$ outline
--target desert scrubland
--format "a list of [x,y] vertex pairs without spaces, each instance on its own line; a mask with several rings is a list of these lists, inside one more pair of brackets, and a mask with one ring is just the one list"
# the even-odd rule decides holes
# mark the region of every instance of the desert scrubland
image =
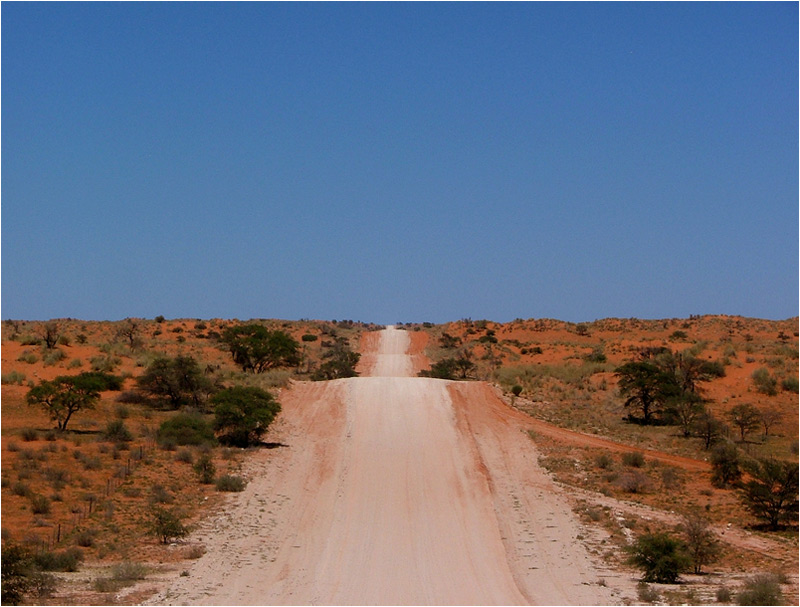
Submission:
[[[5,321],[2,344],[2,520],[4,549],[19,548],[27,566],[26,602],[89,604],[513,604],[736,603],[756,575],[786,602],[797,602],[797,523],[790,506],[774,524],[748,506],[742,486],[758,477],[751,465],[763,460],[797,465],[798,320],[772,321],[723,316],[665,320],[613,319],[578,324],[542,319],[498,323],[466,319],[443,325],[411,324],[388,328],[348,321],[261,321],[134,319],[116,322]],[[709,555],[682,567],[679,583],[639,582],[647,574],[628,559],[642,539],[662,534],[692,546],[685,529],[688,520],[701,521]],[[220,394],[234,386],[263,390],[281,407],[268,429],[244,449],[219,425]],[[39,387],[91,372],[119,378],[57,430],[63,418],[29,395]],[[234,328],[256,325],[291,338],[290,354],[259,359],[234,347]],[[175,371],[177,359],[192,385],[174,394],[141,378]],[[660,382],[647,420],[633,376],[645,370]],[[180,527],[157,534],[157,513],[173,514]],[[169,434],[163,430],[179,416],[196,434]],[[197,439],[203,428],[217,431],[207,440]]]

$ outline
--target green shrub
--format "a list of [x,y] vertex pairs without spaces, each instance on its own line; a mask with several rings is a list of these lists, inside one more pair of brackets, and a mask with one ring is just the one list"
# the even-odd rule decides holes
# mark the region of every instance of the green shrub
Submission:
[[41,571],[54,571],[73,572],[77,571],[79,566],[83,559],[83,553],[81,549],[77,547],[72,547],[62,551],[49,551],[45,550],[37,553],[33,556],[34,563]]
[[99,356],[90,358],[90,364],[93,371],[105,373],[109,373],[113,372],[115,368],[121,364],[121,359],[115,356]]
[[280,405],[269,392],[255,387],[235,387],[221,391],[212,397],[211,402],[214,406],[215,416],[214,428],[220,435],[220,441],[226,444],[239,447],[246,447],[257,444],[281,409]]
[[37,441],[39,438],[38,432],[35,429],[29,428],[22,429],[21,436],[24,442],[30,442]]
[[91,372],[84,372],[80,376],[96,382],[97,388],[100,391],[117,391],[121,390],[123,383],[123,378],[103,371],[95,370]]
[[150,512],[151,521],[150,526],[151,532],[158,537],[162,544],[166,544],[175,539],[179,539],[188,535],[189,531],[182,521],[182,517],[176,510],[168,510],[155,505]]
[[193,456],[191,450],[187,449],[180,449],[175,455],[175,460],[183,463],[193,464]]
[[228,475],[224,475],[217,478],[215,485],[217,491],[230,492],[239,492],[243,491],[246,485],[246,481],[240,476]]
[[174,500],[173,496],[160,484],[155,484],[151,487],[150,496],[150,503],[155,504],[171,504]]
[[11,488],[13,494],[22,497],[28,497],[32,495],[32,491],[29,485],[21,480],[19,480],[13,484]]
[[511,390],[512,394],[516,397],[520,396],[523,390],[522,386],[518,384],[516,384],[512,386]]
[[686,553],[683,543],[665,533],[653,533],[639,536],[636,541],[628,550],[631,555],[628,562],[644,571],[642,581],[646,582],[667,583],[675,583],[681,573],[687,570],[691,565],[690,559]]
[[157,433],[157,440],[160,445],[170,444],[174,446],[201,445],[215,445],[216,440],[212,426],[202,415],[195,413],[178,413],[161,424]]
[[621,457],[623,464],[630,467],[639,468],[643,467],[645,463],[644,455],[640,452],[636,451],[637,452],[628,452],[624,453]]
[[97,529],[78,529],[75,533],[74,538],[76,545],[83,547],[93,547],[97,533]]
[[104,438],[108,441],[120,443],[121,442],[129,442],[134,438],[121,419],[109,421],[104,432]]
[[613,464],[613,460],[610,455],[604,453],[600,455],[596,458],[595,462],[598,468],[603,469],[607,469],[611,468]]
[[50,514],[51,508],[50,499],[43,495],[39,494],[33,494],[30,496],[31,508],[31,513],[39,515],[45,515]]
[[123,391],[116,397],[115,401],[120,403],[131,404],[142,404],[147,402],[147,397],[140,392],[136,391]]
[[754,371],[751,376],[757,391],[764,394],[773,396],[777,394],[777,380],[769,373],[768,369],[762,367]]
[[9,384],[14,385],[22,385],[26,378],[25,374],[15,370],[8,373],[2,375],[2,384],[5,385]]
[[741,477],[741,467],[738,449],[732,444],[727,442],[718,444],[713,448],[711,456],[712,472],[711,484],[718,488],[725,488],[737,483]]
[[149,569],[142,563],[128,561],[124,561],[113,566],[111,570],[111,576],[113,580],[125,582],[134,581],[145,579]]
[[304,342],[313,342],[318,340],[318,336],[317,335],[309,334],[304,334],[300,339]]
[[30,364],[35,364],[39,359],[37,355],[31,351],[27,350],[21,353],[17,359],[18,361],[23,362]]
[[800,383],[797,377],[790,377],[785,379],[781,382],[781,386],[784,391],[792,392],[796,394],[800,391]]
[[65,353],[59,349],[55,349],[47,351],[44,355],[42,359],[44,366],[51,366],[55,365],[61,361],[66,357]]
[[31,553],[22,546],[3,541],[2,550],[2,565],[0,572],[2,579],[2,605],[15,605],[21,602],[32,587],[32,575],[34,571]]

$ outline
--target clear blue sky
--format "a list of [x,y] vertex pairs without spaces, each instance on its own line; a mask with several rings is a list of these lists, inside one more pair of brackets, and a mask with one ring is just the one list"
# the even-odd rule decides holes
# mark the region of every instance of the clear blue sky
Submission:
[[379,322],[549,317],[578,322],[607,317],[662,318],[717,313],[780,319],[798,314],[798,3],[524,3],[496,4],[26,3],[2,2],[2,318],[118,319],[130,316],[348,319]]

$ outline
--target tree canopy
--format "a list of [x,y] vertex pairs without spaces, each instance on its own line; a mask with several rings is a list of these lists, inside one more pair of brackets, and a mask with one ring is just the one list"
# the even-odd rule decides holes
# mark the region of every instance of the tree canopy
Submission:
[[106,389],[104,381],[99,375],[92,373],[83,373],[75,376],[59,376],[50,381],[43,381],[38,385],[30,389],[26,398],[29,405],[37,405],[43,408],[57,425],[58,430],[62,431],[66,430],[67,425],[73,415],[81,410],[94,408],[102,390]]
[[245,371],[251,371],[255,373],[261,373],[272,368],[284,366],[298,366],[301,361],[298,342],[285,332],[278,330],[271,331],[262,325],[256,323],[227,328],[221,336],[221,340],[229,349],[235,363]]
[[179,356],[174,359],[163,357],[153,360],[146,370],[136,381],[141,390],[157,400],[165,403],[168,407],[176,409],[182,406],[189,405],[202,409],[208,397],[215,389],[214,383],[203,372],[194,358],[189,356]]
[[222,443],[240,447],[247,447],[258,443],[281,409],[280,405],[269,392],[256,387],[245,387],[239,386],[223,390],[214,395],[211,400],[215,413],[214,430],[220,434],[219,439]]
[[643,581],[647,582],[668,583],[675,583],[681,573],[687,570],[692,564],[691,559],[687,553],[685,545],[680,541],[665,533],[655,533],[639,536],[634,544],[629,549],[630,555],[629,562],[643,571]]
[[627,397],[624,406],[639,411],[642,415],[641,421],[646,424],[652,423],[654,419],[664,408],[669,399],[677,395],[680,391],[673,375],[663,371],[655,364],[651,362],[643,361],[641,362],[629,362],[618,368],[615,373],[619,380],[618,386],[621,394]]
[[738,492],[743,503],[753,515],[767,523],[774,531],[782,522],[792,522],[797,520],[798,512],[798,463],[789,462],[772,459],[759,459],[750,461],[745,464],[746,469],[749,474],[749,480],[743,483]]

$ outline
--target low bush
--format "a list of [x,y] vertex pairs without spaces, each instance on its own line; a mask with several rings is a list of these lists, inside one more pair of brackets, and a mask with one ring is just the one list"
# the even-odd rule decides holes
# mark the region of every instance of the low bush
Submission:
[[788,392],[792,392],[796,394],[800,391],[800,383],[797,377],[792,377],[784,379],[781,383],[781,386],[783,390]]
[[601,454],[596,458],[595,462],[598,468],[605,470],[611,468],[613,465],[613,460],[610,455],[606,454]]
[[193,445],[198,446],[215,444],[216,440],[212,426],[202,415],[194,413],[179,413],[162,423],[157,433],[157,441],[162,447],[166,444],[181,446]]
[[44,550],[33,555],[33,561],[38,568],[43,571],[52,571],[73,572],[77,571],[79,566],[83,559],[83,553],[81,549],[77,547],[72,547],[62,551],[52,551]]
[[639,468],[643,467],[645,463],[644,455],[640,452],[627,452],[622,455],[621,459],[623,464],[630,467]]
[[637,586],[637,597],[644,603],[656,603],[661,597],[657,589],[654,588],[645,582],[640,582]]
[[732,597],[732,593],[728,588],[724,586],[720,586],[717,590],[715,596],[717,602],[723,603],[727,603],[731,601]]
[[58,349],[48,350],[43,356],[42,359],[44,366],[53,366],[63,360],[66,356],[62,350]]
[[778,576],[774,574],[765,574],[761,573],[754,576],[746,581],[742,590],[737,594],[736,599],[737,604],[742,605],[752,605],[756,606],[765,605],[780,605],[782,602],[782,592]]
[[118,443],[125,442],[129,442],[134,438],[121,419],[109,421],[103,435],[105,440]]
[[75,533],[74,538],[76,545],[83,547],[93,547],[97,533],[97,529],[78,529]]
[[132,404],[142,404],[147,402],[147,397],[140,392],[131,390],[122,392],[117,396],[115,400],[119,403]]
[[681,573],[689,569],[691,561],[685,550],[683,543],[666,533],[655,533],[638,536],[634,544],[627,549],[630,554],[629,563],[643,570],[642,582],[675,583]]
[[115,356],[98,356],[90,359],[90,364],[93,371],[105,373],[109,373],[113,372],[115,368],[121,364],[121,359]]
[[217,478],[215,485],[217,491],[228,492],[239,492],[243,491],[247,483],[242,477],[233,475],[224,475]]
[[166,544],[175,539],[179,539],[188,535],[189,531],[187,527],[183,524],[181,515],[176,510],[169,510],[156,506],[150,512],[151,520],[150,528],[152,533],[158,537],[161,543]]
[[651,490],[651,481],[647,474],[643,471],[634,469],[635,470],[628,470],[619,475],[616,481],[617,485],[625,492],[638,494],[645,493]]
[[17,361],[22,362],[29,364],[35,364],[39,359],[37,355],[31,351],[27,350],[21,353],[17,359]]
[[117,581],[130,582],[145,579],[149,569],[142,563],[128,561],[124,561],[113,566],[111,572],[111,578]]
[[21,602],[32,587],[32,580],[33,566],[31,554],[27,549],[19,545],[4,541],[2,547],[2,567],[0,571],[2,578],[2,605],[15,605]]
[[98,391],[117,391],[121,390],[123,383],[123,378],[106,372],[96,370],[91,372],[84,372],[81,376],[85,378],[95,380]]
[[8,373],[2,375],[1,383],[4,385],[10,384],[13,385],[22,385],[26,378],[25,374],[15,370]]
[[193,468],[197,476],[200,483],[205,484],[210,484],[214,482],[216,468],[209,454],[205,453],[198,459]]
[[180,449],[175,455],[175,460],[179,462],[185,463],[192,464],[194,460],[191,450],[187,449]]
[[39,437],[37,430],[30,428],[22,429],[21,436],[24,442],[29,442],[38,441]]
[[777,394],[777,380],[769,373],[768,369],[762,367],[754,371],[751,377],[758,392],[768,395],[773,396]]
[[51,508],[51,503],[49,498],[40,494],[30,494],[31,510],[32,513],[38,515],[45,515],[50,514]]

